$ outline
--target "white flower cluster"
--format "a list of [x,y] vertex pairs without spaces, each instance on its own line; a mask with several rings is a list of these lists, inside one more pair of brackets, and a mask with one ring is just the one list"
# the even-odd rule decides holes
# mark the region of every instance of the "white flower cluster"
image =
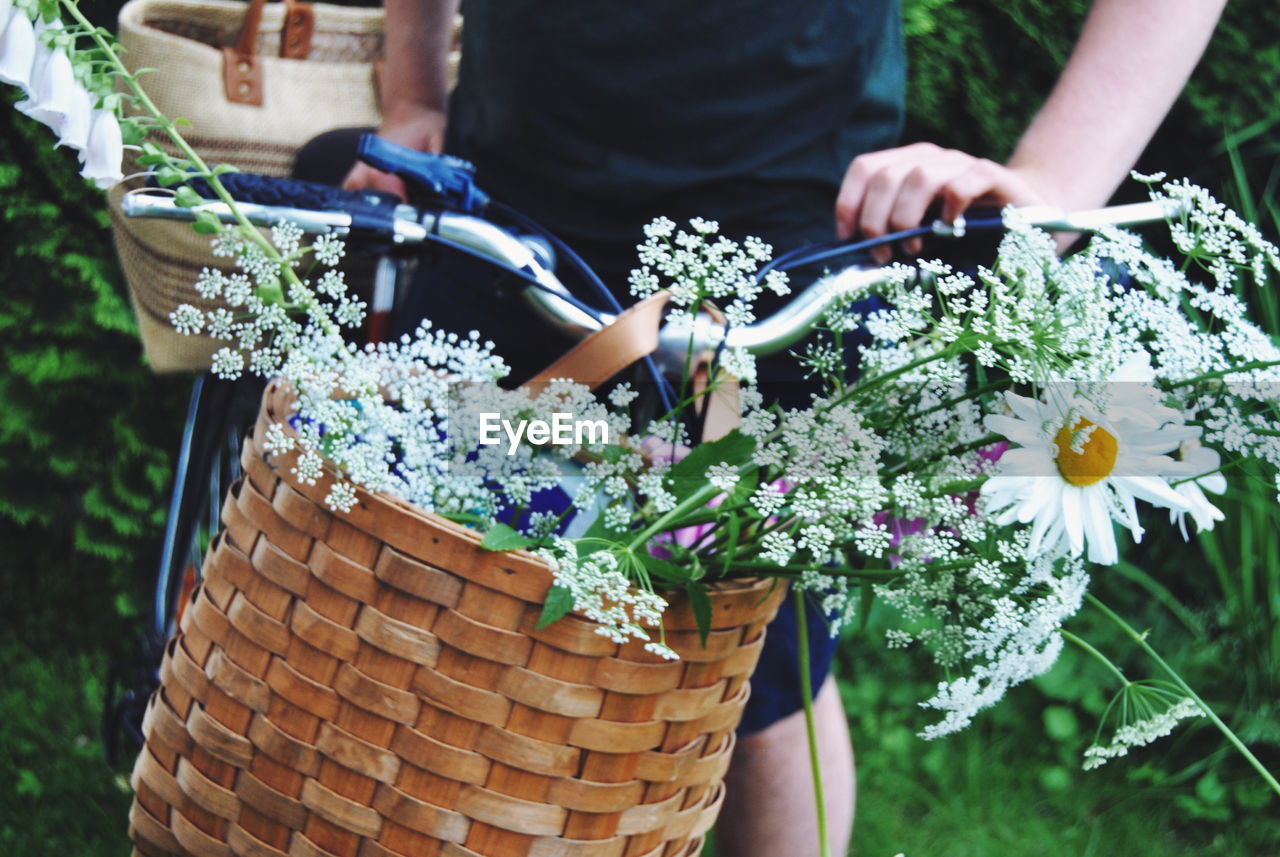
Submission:
[[12,0],[0,0],[0,82],[19,87],[27,97],[15,105],[18,110],[47,126],[58,136],[57,146],[68,146],[78,151],[82,167],[81,174],[101,188],[108,188],[122,179],[122,135],[116,112],[118,97],[110,95],[110,86],[103,87],[94,78],[91,63],[78,61],[74,38],[57,18],[49,22],[37,16],[34,22],[25,5],[15,5]]
[[1078,613],[1089,580],[1079,560],[1060,561],[1041,557],[1028,560],[1021,581],[1004,595],[993,591],[984,598],[970,596],[963,623],[941,629],[942,636],[954,633],[955,655],[972,666],[969,675],[941,682],[934,696],[920,704],[924,707],[943,712],[943,718],[919,733],[928,740],[964,729],[978,712],[998,702],[1010,688],[1044,673],[1056,662],[1064,641],[1058,631],[1065,620]]
[[576,542],[556,537],[549,549],[537,551],[555,565],[555,583],[569,590],[573,598],[574,608],[590,619],[598,623],[597,632],[621,645],[633,638],[645,641],[645,650],[674,661],[678,656],[661,639],[653,640],[651,630],[660,628],[663,613],[667,606],[665,599],[652,591],[635,585],[634,576],[627,573],[625,560],[611,550],[602,550],[580,555]]
[[[1063,645],[1057,628],[1079,609],[1087,580],[1081,558],[1109,564],[1118,558],[1113,526],[1119,522],[1140,539],[1139,501],[1164,509],[1185,534],[1188,519],[1207,529],[1223,516],[1208,496],[1226,491],[1221,453],[1252,457],[1280,471],[1280,350],[1249,318],[1234,279],[1241,273],[1260,279],[1280,262],[1276,249],[1200,189],[1178,182],[1155,196],[1184,203],[1180,244],[1211,280],[1199,284],[1172,263],[1152,254],[1133,236],[1113,229],[1094,240],[1086,251],[1060,261],[1049,236],[1014,222],[993,267],[968,275],[937,262],[896,269],[883,293],[889,308],[870,312],[865,325],[874,341],[860,349],[860,377],[848,382],[827,343],[810,347],[806,364],[826,381],[826,399],[784,419],[782,430],[763,418],[757,460],[771,476],[803,487],[756,511],[797,522],[769,535],[759,556],[774,563],[812,563],[799,585],[824,592],[824,609],[848,618],[848,579],[832,567],[841,561],[886,578],[874,591],[899,611],[905,624],[890,639],[895,647],[920,642],[943,668],[964,673],[942,684],[925,706],[944,715],[922,733],[932,738],[961,728],[1014,685],[1047,670]],[[800,437],[813,434],[813,409],[850,403],[879,451],[858,473],[837,474],[824,445],[805,455],[778,436],[794,425]],[[823,482],[855,484],[872,505],[840,517],[839,489],[816,497],[805,481],[816,462]],[[802,555],[804,547],[838,545],[832,556]],[[832,543],[810,528],[820,523],[836,534]],[[1031,387],[1034,397],[1019,396],[1009,387]]]
[[[644,228],[646,241],[637,246],[641,267],[630,273],[630,289],[634,296],[644,299],[665,286],[671,294],[671,305],[679,311],[668,318],[669,325],[692,324],[695,317],[709,303],[718,306],[729,326],[744,326],[755,321],[754,303],[765,290],[784,296],[790,292],[787,275],[780,271],[770,271],[761,278],[756,277],[758,269],[772,255],[772,247],[757,238],[749,237],[740,244],[718,233],[718,222],[696,218],[690,221],[690,231],[680,230],[669,218],[658,218]],[[755,378],[754,358],[743,349],[727,349],[720,359],[725,369],[736,378],[749,382]]]
[[[172,320],[181,330],[209,332],[233,342],[215,361],[220,371],[279,373],[298,391],[299,415],[266,439],[274,451],[294,450],[298,478],[320,479],[327,460],[342,474],[329,497],[337,508],[355,502],[354,486],[389,491],[431,510],[468,516],[484,527],[552,485],[567,488],[573,506],[562,515],[541,512],[519,525],[555,567],[555,580],[611,640],[641,639],[652,652],[671,653],[653,634],[666,603],[655,588],[727,574],[781,573],[815,595],[836,626],[852,617],[869,588],[902,616],[892,646],[922,645],[951,676],[923,705],[942,716],[922,733],[931,738],[962,728],[1014,686],[1049,669],[1062,647],[1061,625],[1079,610],[1087,585],[1085,561],[1115,562],[1115,522],[1141,535],[1138,501],[1161,506],[1179,526],[1210,527],[1222,514],[1206,497],[1226,490],[1219,453],[1248,455],[1278,466],[1280,350],[1248,320],[1227,269],[1257,274],[1276,265],[1275,250],[1185,184],[1167,190],[1192,205],[1181,239],[1213,281],[1203,286],[1120,231],[1101,236],[1083,253],[1060,261],[1048,235],[1014,224],[993,267],[968,275],[937,262],[895,271],[884,291],[887,306],[864,319],[873,340],[859,347],[856,377],[842,348],[843,316],[835,316],[805,362],[822,388],[805,407],[786,409],[764,402],[749,354],[725,350],[705,389],[714,390],[728,372],[740,379],[741,428],[716,445],[691,451],[689,414],[660,414],[630,443],[506,447],[479,443],[481,413],[533,421],[561,412],[606,423],[612,437],[626,437],[637,392],[626,384],[613,389],[606,405],[571,380],[553,381],[540,390],[504,390],[493,383],[506,372],[486,342],[422,328],[414,338],[361,351],[345,344],[338,331],[364,313],[335,270],[295,283],[291,266],[306,252],[328,267],[343,256],[340,242],[326,235],[307,248],[295,231],[275,230],[282,263],[248,242],[223,238],[220,250],[237,258],[243,274],[205,273],[196,288],[227,305],[212,312],[182,306]],[[666,284],[685,323],[710,304],[720,304],[731,324],[749,323],[762,288],[787,289],[781,276],[756,277],[771,249],[752,238],[739,244],[717,236],[714,222],[693,220],[686,231],[662,218],[648,227],[631,288],[641,298]],[[570,539],[562,525],[570,512],[580,513]],[[699,473],[677,462],[697,454]]]
[[[246,368],[255,374],[269,377],[281,371],[288,356],[296,355],[305,363],[303,353],[325,339],[339,327],[353,329],[362,325],[367,307],[363,301],[348,296],[342,272],[335,270],[324,271],[316,285],[304,280],[293,283],[285,300],[281,300],[281,264],[270,258],[259,245],[231,231],[214,238],[214,255],[234,259],[242,271],[228,274],[219,269],[205,267],[193,286],[204,300],[221,304],[207,311],[190,304],[180,304],[170,315],[171,324],[182,334],[205,334],[232,344],[221,349],[212,357],[212,371],[221,378],[237,378]],[[332,235],[321,235],[308,247],[299,247],[302,231],[295,226],[280,225],[272,229],[272,238],[285,264],[292,265],[309,251],[318,257],[341,258],[342,242]]]
[[[1124,723],[1116,729],[1109,744],[1095,744],[1085,750],[1083,768],[1087,771],[1102,766],[1109,760],[1127,755],[1130,749],[1147,745],[1170,734],[1180,721],[1204,714],[1199,705],[1191,698],[1183,697],[1170,704],[1168,699],[1156,699],[1160,709],[1145,718]],[[1151,699],[1155,694],[1144,694],[1148,709],[1151,707]],[[1139,686],[1135,684],[1130,686],[1126,691]]]

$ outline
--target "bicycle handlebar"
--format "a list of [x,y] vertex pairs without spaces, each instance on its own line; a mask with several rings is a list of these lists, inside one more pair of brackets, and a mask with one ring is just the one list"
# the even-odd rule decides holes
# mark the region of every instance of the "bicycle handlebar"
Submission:
[[[527,279],[536,287],[523,289],[523,297],[544,320],[563,332],[579,339],[613,322],[614,314],[585,308],[521,238],[479,216],[449,211],[429,211],[402,204],[390,206],[381,195],[338,191],[368,205],[384,205],[386,217],[254,202],[236,203],[246,218],[255,225],[268,227],[289,220],[307,232],[376,239],[394,248],[434,241],[459,246]],[[796,295],[783,309],[752,325],[732,328],[723,336],[727,347],[742,348],[756,355],[776,353],[809,334],[827,311],[848,295],[864,293],[889,276],[888,268],[856,265],[823,277]],[[1070,231],[1094,231],[1106,226],[1136,225],[1178,215],[1178,203],[1166,200],[1072,212],[1042,206],[1019,209],[1022,219],[1041,229]],[[125,195],[122,208],[126,216],[192,221],[198,211],[207,211],[229,225],[237,222],[228,205],[212,201],[193,208],[180,207],[168,193],[142,189]],[[694,348],[714,347],[721,339],[713,321],[703,315],[692,332]],[[662,352],[684,354],[690,343],[690,332],[686,327],[677,332],[665,327],[660,337]],[[934,221],[931,231],[939,236],[963,236],[966,226],[963,217],[953,222]],[[265,184],[290,181],[268,179]]]

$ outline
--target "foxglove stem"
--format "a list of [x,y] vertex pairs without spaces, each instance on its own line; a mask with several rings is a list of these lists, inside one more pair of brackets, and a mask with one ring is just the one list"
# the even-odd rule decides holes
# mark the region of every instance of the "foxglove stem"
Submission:
[[[135,76],[124,65],[111,45],[98,29],[91,24],[73,0],[61,0],[61,4],[75,21],[87,32],[106,57],[111,67],[121,76],[140,105],[156,121],[167,136],[206,182],[221,202],[227,205],[241,228],[242,235],[255,244],[275,262],[289,285],[303,290],[314,301],[315,297],[301,281],[291,266],[285,264],[276,248],[250,222],[221,182],[218,176],[182,136],[171,119],[162,113],[139,84]],[[317,319],[327,334],[335,334],[339,330],[330,318]]]
[[1146,642],[1146,634],[1138,632],[1122,618],[1091,593],[1086,593],[1085,599],[1116,625],[1145,652],[1200,709],[1205,715],[1257,772],[1276,794],[1280,796],[1280,783],[1243,742],[1221,719],[1213,710],[1157,652]]

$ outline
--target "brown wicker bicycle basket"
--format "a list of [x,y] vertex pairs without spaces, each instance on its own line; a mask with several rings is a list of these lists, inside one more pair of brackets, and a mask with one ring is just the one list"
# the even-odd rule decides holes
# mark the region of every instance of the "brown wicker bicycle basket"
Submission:
[[665,662],[633,643],[617,646],[573,614],[541,630],[534,629],[552,576],[546,563],[526,553],[493,553],[480,548],[478,534],[390,497],[362,493],[349,514],[334,514],[323,505],[327,484],[303,485],[291,473],[292,455],[267,456],[260,445],[266,426],[290,412],[288,391],[273,384],[241,456],[247,476],[229,493],[222,511],[223,528],[206,554],[203,579],[162,662],[161,683],[144,720],[146,743],[136,763],[130,828],[136,854],[208,857],[471,857],[684,857],[697,854],[723,799],[723,778],[765,629],[782,596],[782,587],[760,581],[725,584],[713,593],[713,628],[704,648],[687,604],[672,604],[665,638],[682,659]]

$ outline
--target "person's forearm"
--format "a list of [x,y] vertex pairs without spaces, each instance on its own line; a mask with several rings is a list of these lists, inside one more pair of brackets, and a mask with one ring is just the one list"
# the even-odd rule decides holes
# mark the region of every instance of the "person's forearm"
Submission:
[[1180,92],[1208,42],[1226,0],[1095,0],[1073,53],[1051,95],[1022,138],[1008,165],[1031,179],[1052,203],[1069,209],[1104,205],[1141,153]]
[[428,108],[442,113],[446,111],[449,86],[448,57],[459,0],[385,0],[384,68],[382,94],[384,121],[394,121],[398,116]]

